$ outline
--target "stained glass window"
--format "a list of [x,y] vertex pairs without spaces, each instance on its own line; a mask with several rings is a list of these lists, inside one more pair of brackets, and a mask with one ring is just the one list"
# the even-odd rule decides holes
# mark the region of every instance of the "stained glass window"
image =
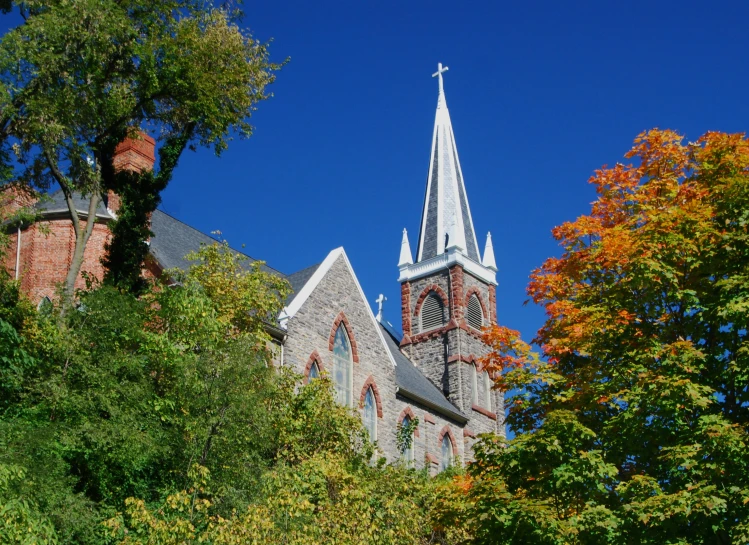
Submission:
[[364,413],[363,418],[365,427],[369,434],[370,439],[373,443],[377,438],[376,434],[377,430],[376,428],[377,424],[376,403],[372,387],[369,387],[365,395],[364,404]]
[[319,378],[320,373],[318,363],[314,362],[310,368],[308,376],[308,380],[311,381],[311,380]]
[[447,469],[451,465],[453,458],[453,450],[452,443],[447,433],[445,433],[442,440],[441,448],[441,452],[440,471]]
[[338,404],[350,406],[352,402],[351,392],[352,388],[352,363],[350,343],[344,326],[340,324],[335,334],[333,351],[334,367],[334,379]]
[[[402,457],[405,462],[411,462],[414,456],[413,439],[412,435],[411,440],[407,446],[406,445],[402,452]],[[400,426],[405,427],[411,424],[411,418],[407,414],[403,419]]]

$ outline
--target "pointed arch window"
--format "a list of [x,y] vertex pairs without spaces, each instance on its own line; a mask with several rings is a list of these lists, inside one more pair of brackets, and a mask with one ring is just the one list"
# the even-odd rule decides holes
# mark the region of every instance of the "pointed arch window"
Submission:
[[36,309],[41,313],[39,314],[47,315],[51,313],[53,308],[53,305],[50,298],[48,296],[44,296],[40,301]]
[[310,367],[308,375],[308,380],[310,381],[319,378],[320,375],[320,371],[319,366],[317,361],[315,361]]
[[445,322],[444,315],[444,304],[441,298],[434,292],[430,292],[424,300],[421,308],[420,321],[420,329],[422,332],[438,328],[443,326]]
[[448,433],[445,433],[442,438],[441,447],[440,472],[446,469],[453,463],[454,455],[452,442]]
[[[404,446],[401,454],[403,461],[407,463],[411,463],[414,459],[414,454],[413,435],[412,433],[411,439],[408,445]],[[412,421],[411,417],[409,415],[405,415],[401,422],[401,427],[404,428],[410,425]]]
[[472,404],[478,406],[479,402],[478,381],[478,372],[475,363],[471,363],[471,384]]
[[478,297],[475,293],[469,298],[466,311],[466,320],[469,326],[480,331],[484,324],[483,310]]
[[485,408],[491,412],[493,411],[492,404],[492,382],[488,373],[485,369],[482,374],[483,389],[484,391]]
[[377,439],[377,410],[375,397],[372,386],[367,389],[364,400],[364,405],[363,422],[365,427],[369,434],[370,440],[374,443]]
[[334,367],[334,380],[337,400],[340,405],[351,406],[352,402],[352,354],[350,340],[343,324],[340,324],[335,332],[333,351]]

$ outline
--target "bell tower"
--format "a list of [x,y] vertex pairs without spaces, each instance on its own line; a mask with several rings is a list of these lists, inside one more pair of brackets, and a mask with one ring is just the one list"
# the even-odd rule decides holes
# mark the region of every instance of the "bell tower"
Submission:
[[482,258],[479,249],[443,86],[443,73],[449,69],[439,64],[438,70],[433,76],[438,78],[439,93],[431,146],[431,154],[416,255],[414,261],[406,231],[404,229],[398,266],[402,297],[402,326],[404,335],[400,347],[428,378],[459,408],[473,421],[475,417],[482,425],[476,426],[476,432],[497,430],[504,413],[501,394],[488,388],[478,359],[489,350],[481,339],[481,328],[496,322],[496,264],[490,233],[487,238]]

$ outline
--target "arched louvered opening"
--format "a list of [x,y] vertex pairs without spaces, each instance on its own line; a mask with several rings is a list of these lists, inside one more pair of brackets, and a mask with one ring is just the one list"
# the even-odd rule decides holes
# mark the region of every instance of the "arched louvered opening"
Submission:
[[477,295],[473,294],[469,299],[466,311],[466,319],[469,326],[480,331],[483,326],[483,311]]
[[444,313],[444,305],[440,297],[435,292],[430,292],[425,299],[421,308],[420,321],[420,328],[422,332],[438,328],[443,326],[445,322]]

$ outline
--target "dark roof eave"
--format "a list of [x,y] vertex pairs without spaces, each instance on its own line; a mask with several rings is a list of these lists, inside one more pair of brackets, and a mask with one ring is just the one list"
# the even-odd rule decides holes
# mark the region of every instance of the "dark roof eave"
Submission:
[[278,340],[279,342],[284,343],[286,339],[287,335],[287,331],[277,326],[272,324],[268,322],[264,322],[264,328],[269,335],[274,339]]
[[396,389],[396,393],[400,394],[429,408],[446,416],[459,423],[464,424],[468,423],[468,418],[461,414],[453,411],[448,410],[433,403],[423,398],[422,397],[407,390],[399,386]]
[[[62,210],[40,210],[39,217],[46,219],[71,219],[69,209]],[[95,216],[97,220],[103,220],[107,222],[114,219],[109,215],[103,215],[97,212]],[[82,210],[75,210],[80,218],[88,218],[88,211]]]

